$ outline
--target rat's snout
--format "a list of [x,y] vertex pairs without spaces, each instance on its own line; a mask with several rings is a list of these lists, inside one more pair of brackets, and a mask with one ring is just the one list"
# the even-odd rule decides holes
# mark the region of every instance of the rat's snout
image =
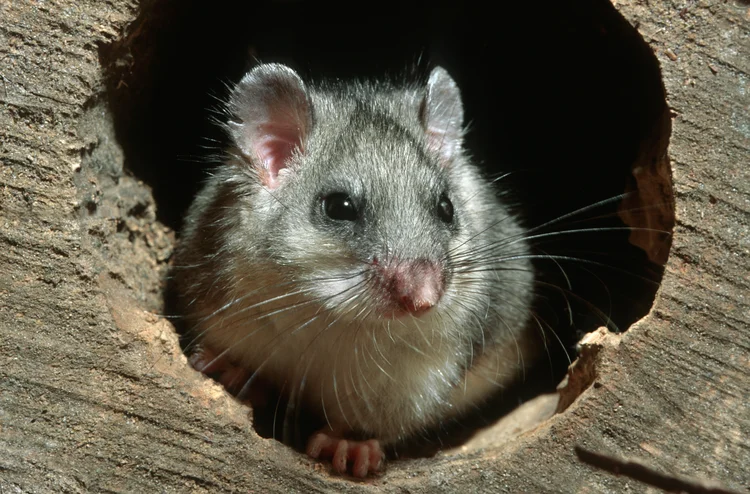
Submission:
[[439,263],[424,259],[399,261],[395,260],[384,266],[378,265],[377,260],[373,264],[380,268],[379,272],[386,299],[393,303],[394,313],[408,313],[414,315],[420,315],[436,305],[444,293],[445,282],[442,267]]

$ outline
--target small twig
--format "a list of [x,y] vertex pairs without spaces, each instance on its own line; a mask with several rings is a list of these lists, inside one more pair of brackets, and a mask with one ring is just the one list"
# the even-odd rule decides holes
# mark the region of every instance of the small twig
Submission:
[[580,461],[587,464],[618,475],[622,475],[662,489],[668,492],[695,494],[740,494],[739,492],[731,490],[713,483],[708,483],[693,479],[688,479],[661,473],[637,461],[620,459],[607,455],[586,450],[579,446],[575,446],[575,451]]

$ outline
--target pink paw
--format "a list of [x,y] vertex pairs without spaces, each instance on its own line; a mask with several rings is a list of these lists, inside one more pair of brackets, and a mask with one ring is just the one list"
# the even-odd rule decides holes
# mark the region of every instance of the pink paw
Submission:
[[191,354],[189,358],[189,362],[194,369],[207,375],[212,375],[216,376],[216,380],[226,388],[230,392],[234,394],[238,393],[247,382],[251,375],[249,371],[234,364],[227,358],[221,354],[217,355],[210,348],[200,347]]
[[348,464],[352,465],[350,472],[352,476],[362,478],[375,473],[381,469],[385,456],[378,440],[374,439],[363,441],[348,440],[338,436],[328,428],[313,434],[310,438],[307,445],[307,455],[314,459],[330,458],[335,472],[339,474],[344,474],[348,472]]

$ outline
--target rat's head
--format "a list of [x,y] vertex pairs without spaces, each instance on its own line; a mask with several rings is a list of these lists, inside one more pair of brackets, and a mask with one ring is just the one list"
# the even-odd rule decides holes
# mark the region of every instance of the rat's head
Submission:
[[228,127],[241,159],[235,165],[245,168],[247,180],[255,187],[247,206],[263,218],[264,241],[270,259],[282,275],[300,285],[305,294],[346,319],[392,318],[406,315],[421,316],[448,304],[454,272],[452,257],[477,231],[466,204],[469,200],[461,169],[466,167],[461,151],[463,109],[458,88],[447,72],[439,68],[433,69],[426,87],[395,88],[387,85],[350,85],[343,87],[308,88],[295,72],[282,65],[261,65],[245,76],[232,93],[229,108],[235,119]]

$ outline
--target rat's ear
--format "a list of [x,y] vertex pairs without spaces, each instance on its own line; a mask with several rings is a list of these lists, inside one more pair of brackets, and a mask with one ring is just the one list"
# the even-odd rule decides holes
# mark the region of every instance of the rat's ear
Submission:
[[427,86],[427,93],[423,101],[420,116],[427,135],[428,146],[442,157],[444,166],[450,164],[458,153],[462,144],[463,132],[463,107],[458,86],[445,69],[436,66],[431,72]]
[[234,119],[227,124],[232,139],[246,159],[255,166],[263,184],[272,189],[278,186],[278,173],[285,167],[295,150],[304,151],[303,147],[312,123],[310,99],[304,84],[295,71],[283,65],[277,64],[264,64],[255,68],[245,75],[233,90],[229,100],[228,108]]

